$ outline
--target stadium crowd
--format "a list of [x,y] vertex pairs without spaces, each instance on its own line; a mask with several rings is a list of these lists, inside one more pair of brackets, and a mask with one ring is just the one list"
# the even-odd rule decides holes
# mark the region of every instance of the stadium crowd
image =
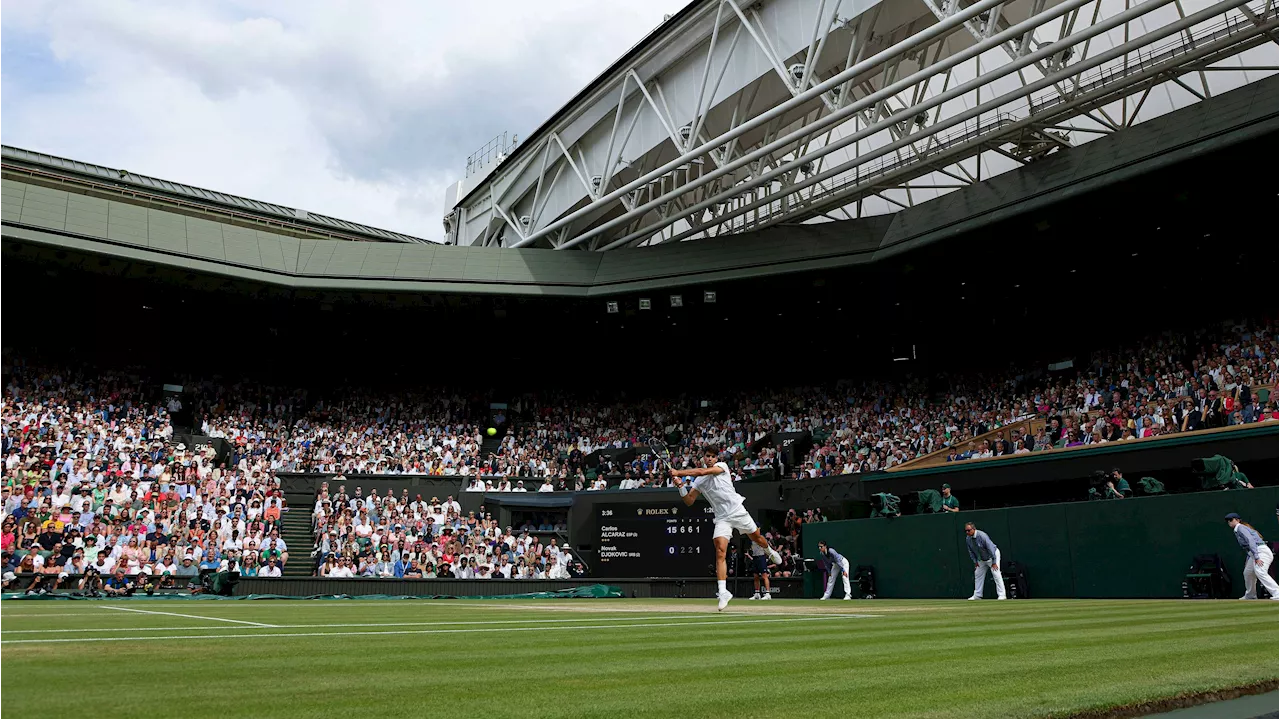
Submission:
[[[297,389],[198,384],[196,409],[205,435],[224,438],[268,469],[285,472],[408,474],[464,477],[469,491],[517,491],[593,490],[607,486],[587,465],[587,456],[597,449],[642,446],[650,436],[677,437],[675,464],[692,462],[697,448],[711,443],[725,448],[730,467],[738,474],[779,465],[772,447],[753,455],[750,448],[758,440],[774,432],[812,432],[816,442],[802,465],[788,468],[796,477],[879,471],[946,448],[958,460],[1140,438],[1275,418],[1275,400],[1253,397],[1250,387],[1275,385],[1277,348],[1274,326],[1266,325],[1144,338],[1128,349],[1097,352],[1085,366],[1048,371],[1010,369],[1001,375],[947,376],[945,391],[919,377],[896,383],[877,382],[745,392],[722,399],[719,412],[692,411],[673,399],[609,400],[552,392],[522,398],[519,423],[488,451],[482,451],[484,422],[474,417],[464,395],[444,389],[391,396],[358,391],[313,401]],[[627,462],[605,462],[604,473],[622,476],[623,489],[668,485],[658,464],[644,455]],[[1048,419],[1045,433],[974,440],[989,432],[1033,416]]]
[[[812,432],[813,449],[791,472],[796,478],[876,471],[943,449],[953,461],[1111,442],[1277,419],[1276,400],[1250,388],[1276,386],[1278,351],[1274,325],[1268,324],[1143,338],[1128,348],[1098,351],[1084,366],[947,378],[944,392],[922,379],[748,392],[720,399],[715,410],[694,410],[676,399],[608,400],[551,392],[520,398],[513,429],[487,444],[476,402],[454,390],[421,388],[395,395],[355,389],[317,396],[300,389],[204,380],[185,384],[199,432],[231,444],[224,462],[216,462],[213,448],[197,452],[176,441],[170,413],[180,409],[175,400],[155,397],[142,373],[36,366],[6,357],[1,435],[4,460],[3,543],[6,584],[23,575],[40,575],[52,584],[84,572],[173,578],[231,567],[248,576],[278,576],[290,554],[278,531],[285,505],[277,473],[412,474],[462,478],[464,491],[517,492],[606,489],[605,475],[621,477],[621,489],[673,485],[662,463],[646,452],[589,468],[586,456],[599,449],[643,448],[652,435],[670,438],[676,465],[686,465],[706,443],[721,446],[735,476],[780,464],[772,446],[752,454],[752,444],[774,432]],[[312,516],[317,539],[311,558],[324,576],[474,576],[557,577],[572,572],[572,559],[553,539],[544,545],[536,530],[498,526],[486,513],[461,517],[454,500],[347,494],[340,477],[318,497]],[[1046,421],[1038,435],[980,436],[1032,416]]]
[[379,497],[376,488],[365,495],[360,487],[349,493],[341,475],[331,480],[336,489],[330,493],[331,482],[323,482],[313,512],[313,528],[317,541],[313,555],[318,576],[341,578],[360,577],[402,578],[515,579],[562,579],[585,576],[585,569],[554,536],[544,543],[539,534],[563,534],[567,529],[562,520],[555,523],[548,517],[527,520],[519,527],[501,527],[483,507],[462,517],[460,504],[450,495],[443,501],[418,495],[410,499],[406,488],[398,497],[389,492]]
[[231,466],[215,466],[213,448],[197,452],[176,441],[165,404],[149,401],[145,385],[132,374],[32,367],[6,360],[3,409],[0,415],[0,447],[4,456],[3,511],[0,534],[5,588],[48,590],[74,582],[79,588],[104,590],[129,584],[194,582],[202,572],[235,570],[244,575],[278,576],[290,554],[279,534],[281,516],[287,509],[275,475],[260,457],[244,456]]
[[[1276,387],[1278,346],[1272,323],[1259,326],[1146,337],[1126,349],[1095,352],[1086,367],[1022,372],[1011,370],[1002,378],[980,376],[956,380],[942,396],[928,397],[921,383],[902,385],[895,394],[889,387],[870,386],[845,396],[845,408],[823,396],[809,405],[810,416],[795,425],[827,435],[815,446],[796,475],[812,477],[882,470],[949,447],[949,462],[1134,439],[1278,419],[1275,398],[1254,396],[1251,387]],[[977,441],[980,436],[1027,418],[1045,418],[1045,429],[1030,437],[1015,430]]]

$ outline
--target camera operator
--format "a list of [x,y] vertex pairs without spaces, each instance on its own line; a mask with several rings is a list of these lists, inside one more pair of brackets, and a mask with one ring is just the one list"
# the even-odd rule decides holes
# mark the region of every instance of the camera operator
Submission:
[[1132,496],[1132,491],[1129,484],[1118,468],[1113,468],[1110,473],[1110,488],[1121,496],[1117,498],[1126,498]]
[[105,593],[109,596],[115,597],[126,596],[132,596],[136,588],[133,582],[126,576],[123,568],[117,567],[111,577],[106,580],[104,588]]
[[35,577],[29,587],[25,590],[25,594],[30,595],[40,595],[47,594],[55,589],[60,578],[58,572],[48,573],[42,572]]
[[[1125,498],[1121,491],[1117,488],[1112,474],[1101,470],[1095,470],[1090,480],[1089,498],[1108,500]],[[1127,489],[1128,485],[1126,481],[1123,486]]]
[[103,592],[103,582],[99,571],[90,565],[89,567],[85,569],[83,578],[79,581],[78,590],[86,593],[92,596],[100,596]]

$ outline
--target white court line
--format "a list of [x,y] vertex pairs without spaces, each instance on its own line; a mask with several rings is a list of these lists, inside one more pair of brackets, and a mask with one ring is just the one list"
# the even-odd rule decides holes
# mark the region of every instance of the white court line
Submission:
[[[703,619],[697,614],[691,614],[687,617],[674,617],[670,614],[664,614],[657,617],[596,617],[576,619],[503,619],[484,622],[375,622],[352,624],[260,624],[263,629],[321,629],[339,627],[447,627],[499,624],[561,624],[565,622],[635,622],[652,619]],[[85,627],[73,629],[4,629],[0,635],[67,635],[71,633],[98,632],[168,632],[177,629],[238,629],[242,627],[220,627]],[[839,614],[834,617],[868,618],[883,617],[883,614]],[[708,623],[731,623],[723,619],[717,619],[710,622],[680,622],[685,624]],[[782,617],[782,614],[769,614],[769,617]],[[744,614],[733,614],[733,617],[744,617]],[[831,613],[823,617],[833,617]]]
[[[2,635],[19,634],[77,633],[124,632],[170,631],[181,630],[244,630],[253,627],[217,625],[218,626],[154,627],[126,627],[104,628],[64,629],[23,630],[4,630]],[[260,628],[278,628],[274,626],[264,626]]]
[[[367,627],[426,626],[493,625],[580,622],[596,621],[601,622],[634,621],[661,619],[665,620],[684,619],[667,614],[647,617],[599,618],[587,617],[572,619],[532,619],[469,621],[437,621],[374,623],[304,624],[274,625],[259,625],[263,628],[304,628]],[[4,634],[20,634],[99,632],[158,631],[206,629],[210,630],[243,629],[238,626],[209,626],[207,627],[133,627],[5,630]],[[687,619],[697,619],[700,615],[690,615]]]
[[[309,600],[296,602],[288,600],[261,600],[267,606],[286,606],[291,609],[300,608],[336,608],[352,606],[397,606],[402,605],[416,607],[443,606],[463,607],[518,612],[525,610],[575,614],[605,614],[650,613],[664,610],[661,604],[643,607],[613,607],[603,604],[586,605],[562,600],[560,605],[501,604],[502,600],[403,600],[391,602],[384,600]],[[843,616],[841,611],[810,612],[800,611],[769,611],[731,610],[720,612],[713,609],[714,598],[698,599],[672,599],[671,602],[694,602],[701,610],[692,610],[688,605],[680,605],[679,609],[666,609],[673,612],[694,612],[693,616],[706,615],[810,617]],[[238,602],[234,606],[255,606],[257,602]],[[747,606],[762,607],[759,603]]]
[[177,613],[119,607],[102,606],[101,609],[108,610],[130,612],[154,615],[162,615],[204,620],[211,621],[217,621],[261,627],[268,628],[272,628],[276,625],[248,621]]
[[[641,607],[611,607],[604,604],[562,604],[558,605],[516,604],[503,605],[496,603],[479,604],[462,600],[427,600],[427,604],[443,604],[451,606],[470,606],[475,608],[513,611],[522,610],[545,611],[568,613],[641,613],[652,612],[662,609],[661,605]],[[708,612],[749,616],[828,616],[834,612],[772,611],[732,611],[718,612],[711,610],[715,597],[698,599],[672,599],[671,602],[691,602],[692,606],[705,607]],[[679,609],[669,609],[669,611],[688,611],[689,605],[681,604]],[[761,603],[746,605],[748,606],[763,607]],[[744,599],[740,601],[751,601]]]
[[309,637],[330,636],[335,637],[389,635],[415,635],[539,631],[567,631],[571,630],[703,626],[715,626],[729,624],[766,624],[792,622],[820,621],[834,619],[871,618],[881,615],[841,615],[832,617],[780,618],[776,619],[705,621],[627,624],[560,626],[467,628],[463,629],[335,632],[317,632],[297,633],[283,632],[224,635],[183,635],[128,637],[94,637],[39,639],[0,640],[0,644],[64,643],[76,642],[130,642],[154,640],[187,640],[280,637]]
[[49,618],[51,617],[58,618],[70,616],[103,616],[95,612],[93,613],[78,613],[74,612],[70,613],[51,612],[45,613],[13,614],[14,613],[4,612],[0,614],[0,619],[7,618]]

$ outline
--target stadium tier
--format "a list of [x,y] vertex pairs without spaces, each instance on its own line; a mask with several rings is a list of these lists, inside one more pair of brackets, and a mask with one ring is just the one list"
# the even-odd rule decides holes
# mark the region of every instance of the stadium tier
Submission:
[[[165,3],[89,3],[88,12],[6,5],[5,142],[1,150],[0,571],[6,716],[377,717],[864,717],[1120,719],[1216,701],[1201,717],[1275,717],[1280,387],[1277,37],[1280,9],[1273,0],[693,0],[665,9],[653,3],[291,4],[212,9]],[[637,20],[673,11],[538,126],[528,116],[610,47],[627,47]],[[197,157],[218,159],[204,176],[285,200],[258,200],[143,174]],[[112,140],[97,160],[133,157],[126,169],[55,155],[96,137]],[[461,179],[436,163],[461,160],[460,135],[501,133],[467,158]],[[398,233],[335,217],[355,209],[400,226]]]
[[[312,546],[304,547],[323,576],[440,576],[569,577],[572,560],[552,538],[547,544],[529,530],[564,533],[564,526],[500,527],[492,515],[464,514],[458,501],[353,489],[359,475],[457,477],[459,491],[488,493],[622,490],[675,486],[666,469],[693,467],[702,446],[720,447],[736,479],[767,469],[798,479],[881,472],[942,452],[951,461],[1040,453],[1276,421],[1277,340],[1271,321],[1144,337],[1127,347],[1097,351],[1079,366],[1030,367],[1003,375],[947,376],[944,392],[931,394],[925,378],[739,393],[706,401],[719,411],[683,405],[678,397],[603,403],[586,395],[526,393],[506,408],[502,436],[487,440],[481,428],[491,423],[463,399],[475,390],[463,388],[384,393],[354,388],[288,388],[200,379],[183,381],[183,392],[157,396],[161,385],[125,368],[47,367],[6,355],[3,427],[6,572],[12,577],[82,575],[88,567],[108,576],[118,568],[129,575],[191,577],[203,569],[237,570],[245,576],[279,576],[290,550],[280,535],[282,517],[288,510],[277,475],[303,473],[335,475],[317,494],[311,520]],[[650,436],[670,437],[676,450],[669,463],[643,450]],[[801,455],[764,441],[779,435],[804,436],[813,446]],[[975,439],[1035,419],[1035,433]],[[192,432],[175,434],[174,417],[192,417]],[[199,450],[179,439],[202,437]]]
[[[1199,209],[1257,189],[1178,179],[1214,176],[1271,137],[1040,211],[999,221],[868,269],[832,268],[713,285],[714,299],[680,290],[687,302],[643,293],[610,300],[293,291],[60,252],[5,237],[5,293],[40,298],[43,315],[69,318],[109,296],[112,321],[86,323],[50,342],[45,331],[6,333],[4,354],[5,586],[80,591],[83,566],[120,571],[160,591],[233,568],[242,576],[558,578],[600,574],[591,495],[674,493],[667,469],[693,466],[703,446],[718,446],[734,479],[768,512],[771,537],[788,537],[785,573],[804,570],[786,507],[852,518],[872,511],[871,495],[934,488],[950,480],[949,468],[977,468],[955,480],[966,509],[1086,498],[1090,472],[1113,463],[1111,447],[1161,448],[1182,437],[1199,437],[1203,455],[1276,419],[1277,350],[1274,312],[1237,297],[1275,284],[1254,280],[1255,269],[1276,267],[1275,245],[1249,215],[1206,216]],[[1036,487],[1012,490],[997,470],[1027,457],[1063,457]],[[1188,301],[1187,257],[1210,257],[1215,279]],[[1238,454],[1244,469],[1263,485],[1274,482],[1274,450],[1268,457]],[[1173,491],[1192,486],[1165,461],[1128,467],[1163,478]],[[1082,232],[1099,237],[1097,257],[1069,259]],[[646,444],[664,437],[674,456],[664,462]],[[580,509],[538,505],[559,495]]]

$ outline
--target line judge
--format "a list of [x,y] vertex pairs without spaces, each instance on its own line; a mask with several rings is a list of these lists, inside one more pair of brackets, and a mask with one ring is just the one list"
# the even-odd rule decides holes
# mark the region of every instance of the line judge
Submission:
[[989,568],[996,587],[998,600],[1006,600],[1006,590],[1000,570],[1000,551],[985,532],[978,530],[972,521],[965,524],[966,542],[968,553],[974,564],[974,591],[969,600],[979,600],[983,598],[985,580]]
[[1260,583],[1273,600],[1280,600],[1280,591],[1275,580],[1270,577],[1268,570],[1274,558],[1270,549],[1257,530],[1242,520],[1239,514],[1233,512],[1226,515],[1225,519],[1235,536],[1239,545],[1247,554],[1244,570],[1245,593],[1240,599],[1245,600],[1258,599],[1256,585]]
[[849,561],[824,541],[820,541],[818,545],[819,554],[826,567],[828,574],[828,579],[824,594],[819,600],[827,600],[831,598],[838,576],[843,578],[844,600],[852,600],[852,594],[849,576]]

